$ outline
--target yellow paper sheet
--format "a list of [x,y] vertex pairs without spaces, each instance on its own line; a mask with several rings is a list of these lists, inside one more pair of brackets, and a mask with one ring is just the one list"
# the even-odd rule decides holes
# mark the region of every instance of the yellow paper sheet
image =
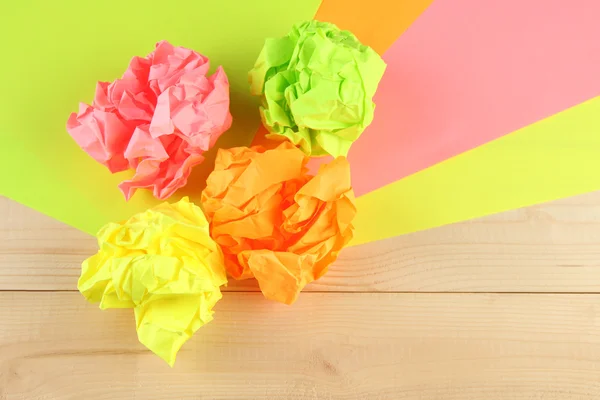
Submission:
[[600,96],[496,140],[358,198],[357,203],[358,212],[355,221],[355,237],[350,245],[356,245],[508,210],[600,189]]

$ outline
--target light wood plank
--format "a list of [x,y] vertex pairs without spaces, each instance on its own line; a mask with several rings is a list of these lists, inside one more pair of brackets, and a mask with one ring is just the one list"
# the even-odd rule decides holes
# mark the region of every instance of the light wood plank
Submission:
[[[496,215],[345,249],[340,258],[325,277],[307,287],[307,291],[394,292],[426,291],[431,292],[600,292],[600,191],[572,198],[503,213]],[[0,290],[75,290],[81,261],[97,250],[94,238],[7,199],[0,198]],[[254,281],[233,282],[226,290],[235,291],[256,291],[257,287]]]
[[245,399],[322,399],[535,400],[597,400],[600,396],[600,295],[388,294],[305,293],[293,308],[268,302],[256,293],[227,293],[217,307],[216,319],[198,332],[184,347],[173,370],[137,343],[131,310],[100,311],[76,293],[28,293],[2,292],[0,296],[0,398],[4,400],[39,399]]

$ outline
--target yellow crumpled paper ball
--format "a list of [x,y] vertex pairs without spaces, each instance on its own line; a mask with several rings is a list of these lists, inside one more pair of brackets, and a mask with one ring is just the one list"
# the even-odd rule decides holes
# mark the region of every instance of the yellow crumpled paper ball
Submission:
[[78,283],[78,290],[91,302],[100,302],[100,309],[115,308],[134,308],[138,340],[173,367],[178,350],[200,327],[213,319],[213,307],[222,296],[219,287],[227,283],[223,257],[220,247],[210,238],[208,221],[200,208],[184,198],[175,204],[163,203],[149,210],[135,215],[123,223],[108,223],[98,233],[99,252],[83,262],[81,276]]

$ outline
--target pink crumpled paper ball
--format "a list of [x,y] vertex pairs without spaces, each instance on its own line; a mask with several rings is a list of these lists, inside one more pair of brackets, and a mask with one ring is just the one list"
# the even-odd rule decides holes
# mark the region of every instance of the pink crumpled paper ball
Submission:
[[132,179],[121,182],[119,186],[127,200],[140,188],[152,189],[155,198],[166,199],[185,184],[192,168],[203,161],[202,153],[213,146],[221,134],[231,127],[232,118],[229,109],[229,83],[224,70],[220,66],[212,76],[208,77],[209,59],[194,51],[181,47],[175,47],[164,40],[156,44],[156,49],[146,57],[134,57],[122,77],[111,83],[98,81],[93,105],[81,103],[77,114],[72,112],[67,123],[67,131],[82,149],[113,173],[133,168],[136,172]]

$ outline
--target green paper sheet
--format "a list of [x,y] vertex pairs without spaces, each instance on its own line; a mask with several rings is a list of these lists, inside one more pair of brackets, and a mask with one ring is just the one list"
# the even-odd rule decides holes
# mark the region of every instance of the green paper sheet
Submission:
[[351,244],[355,245],[434,227],[600,189],[600,96],[586,102],[427,169],[357,198],[358,213],[354,223],[355,237]]
[[[138,0],[105,0],[100,2],[85,0],[64,0],[58,1],[27,0],[4,4],[2,11],[3,58],[0,68],[3,84],[0,99],[0,194],[8,197],[93,235],[106,222],[126,219],[135,213],[158,203],[148,191],[139,191],[127,204],[116,185],[132,173],[126,172],[113,175],[81,150],[66,132],[65,125],[70,113],[77,111],[78,103],[92,101],[96,81],[111,81],[121,76],[133,55],[144,56],[153,50],[156,42],[166,39],[174,45],[191,48],[209,57],[212,70],[222,64],[230,80],[233,127],[221,137],[216,147],[228,147],[250,144],[260,122],[257,99],[251,97],[248,88],[247,76],[266,38],[283,36],[297,22],[312,19],[320,4],[320,0],[285,1],[277,0],[236,0],[204,1],[184,0],[160,3]],[[185,195],[198,200],[206,178],[213,166],[215,151],[211,151],[203,164],[195,168],[186,188],[170,199],[174,201]]]

